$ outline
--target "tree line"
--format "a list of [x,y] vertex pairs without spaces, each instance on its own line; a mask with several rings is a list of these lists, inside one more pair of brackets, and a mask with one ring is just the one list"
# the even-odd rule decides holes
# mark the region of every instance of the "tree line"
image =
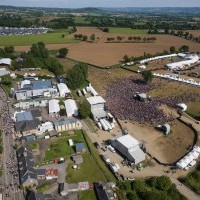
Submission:
[[[155,37],[143,37],[143,38],[139,36],[130,36],[126,39],[128,39],[128,41],[136,42],[140,43],[138,42],[145,42],[143,43],[149,42],[147,43],[154,42],[158,39]],[[127,38],[120,36],[115,37],[117,38],[111,37],[107,38],[107,41],[110,42],[116,41],[114,40],[117,39],[117,41],[121,41]]]
[[172,45],[169,49],[169,51],[165,50],[162,52],[154,54],[152,54],[144,52],[144,55],[143,56],[135,57],[134,56],[130,57],[128,55],[124,55],[123,59],[123,63],[124,62],[137,61],[149,58],[158,56],[167,55],[175,53],[185,52],[189,52],[189,46],[185,45],[183,45],[177,49],[173,46]]

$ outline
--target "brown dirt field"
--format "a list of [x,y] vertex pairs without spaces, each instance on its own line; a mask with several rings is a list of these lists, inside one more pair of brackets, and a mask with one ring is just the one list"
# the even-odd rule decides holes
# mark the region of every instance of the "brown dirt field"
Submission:
[[168,35],[156,35],[157,39],[158,40],[154,43],[104,43],[103,39],[100,39],[100,41],[95,43],[86,42],[82,42],[78,45],[70,46],[69,48],[69,52],[68,56],[71,58],[99,66],[109,66],[117,64],[122,60],[124,55],[126,54],[129,56],[140,56],[144,54],[144,52],[153,54],[164,50],[168,50],[172,45],[178,48],[184,44],[190,46],[190,50],[193,51],[199,51],[199,44],[180,38]]
[[131,122],[127,122],[121,121],[122,125],[127,128],[128,132],[141,141],[145,144],[146,148],[149,153],[160,161],[164,163],[172,163],[176,161],[181,157],[187,152],[187,148],[193,143],[194,135],[191,129],[187,126],[177,120],[175,120],[171,128],[172,132],[172,134],[168,136],[164,136],[163,133],[158,131],[153,127],[146,125],[141,125],[137,123]]
[[191,35],[192,34],[197,37],[198,36],[200,36],[200,30],[187,30],[187,33],[188,31]]
[[[82,34],[90,36],[93,33],[101,39],[93,43],[89,42],[82,42],[75,44],[54,44],[46,45],[48,49],[52,50],[53,49],[58,49],[64,47],[68,48],[69,52],[68,57],[76,60],[81,61],[95,65],[100,66],[109,66],[117,64],[122,60],[124,55],[126,54],[129,56],[140,56],[144,54],[144,52],[153,54],[164,50],[168,50],[170,46],[174,46],[178,48],[183,45],[189,45],[191,51],[199,51],[200,45],[196,43],[177,37],[169,35],[140,35],[140,37],[148,37],[155,36],[158,40],[154,43],[105,43],[107,37],[116,37],[119,35],[127,37],[131,34],[115,34],[105,33],[96,28],[92,27],[78,27],[77,34],[81,33]],[[14,48],[18,51],[26,51],[30,49],[30,46],[19,46]],[[73,34],[66,37],[73,37]]]

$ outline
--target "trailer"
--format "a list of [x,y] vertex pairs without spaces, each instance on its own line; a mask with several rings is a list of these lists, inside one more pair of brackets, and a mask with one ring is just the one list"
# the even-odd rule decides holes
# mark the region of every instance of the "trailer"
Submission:
[[108,129],[107,125],[103,119],[100,119],[100,122],[103,128],[103,130],[108,131]]
[[77,91],[78,96],[82,96],[82,94],[80,90]]
[[110,123],[105,119],[103,119],[108,128],[108,131],[111,131],[113,129]]
[[84,89],[82,89],[82,92],[85,97],[87,94],[86,90]]
[[98,94],[95,89],[91,86],[90,87],[90,92],[91,92],[93,96],[98,96]]
[[100,129],[102,129],[102,124],[99,122],[97,122],[97,127]]

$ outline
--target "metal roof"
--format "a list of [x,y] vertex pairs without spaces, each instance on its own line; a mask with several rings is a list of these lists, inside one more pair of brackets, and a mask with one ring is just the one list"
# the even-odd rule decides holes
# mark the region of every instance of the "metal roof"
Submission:
[[92,105],[106,103],[106,101],[100,96],[95,96],[87,98],[87,100],[91,106]]
[[58,113],[60,111],[59,100],[53,99],[49,101],[49,113]]
[[59,126],[69,124],[76,123],[79,121],[76,119],[61,119],[60,121],[56,122],[54,122],[55,127],[56,126]]
[[66,112],[68,117],[75,115],[76,117],[78,114],[78,110],[75,100],[71,99],[68,99],[64,101],[65,105]]
[[48,88],[52,88],[53,87],[52,84],[51,80],[39,80],[35,81],[31,81],[33,88],[32,86],[33,90],[45,89]]
[[16,120],[17,122],[22,121],[28,120],[29,121],[34,119],[31,112],[29,111],[25,112],[21,112],[16,114]]
[[13,61],[9,58],[3,58],[1,59],[0,60],[0,65],[11,65],[11,61]]
[[118,138],[117,137],[117,141],[127,148],[129,149],[133,147],[138,146],[140,144],[139,141],[134,138],[130,135],[125,135],[123,136],[122,136]]

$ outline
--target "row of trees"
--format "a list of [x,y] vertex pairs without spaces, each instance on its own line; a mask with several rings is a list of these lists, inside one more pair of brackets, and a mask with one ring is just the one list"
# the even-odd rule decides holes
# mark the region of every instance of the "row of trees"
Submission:
[[[79,34],[74,34],[74,38],[77,39],[79,39],[83,41],[87,41],[88,40],[88,36],[87,35]],[[91,34],[89,38],[91,41],[96,41],[94,40],[98,39],[98,36],[96,39],[96,35],[95,34]]]
[[[17,60],[12,61],[12,69],[27,68],[40,68],[47,69],[52,72],[56,75],[60,75],[63,74],[63,67],[56,58],[52,57],[49,52],[44,43],[40,42],[36,43],[38,44],[33,44],[29,52],[20,54],[21,59],[19,63],[19,59]],[[61,49],[63,50],[59,51],[60,55],[63,56],[67,54],[66,49]]]
[[191,33],[190,33],[187,31],[183,32],[185,31],[180,30],[178,31],[173,30],[169,31],[169,34],[180,37],[184,38],[188,40],[192,40],[192,41],[200,43],[200,36],[195,36]]
[[[151,42],[154,42],[158,39],[155,37],[142,37],[144,38],[137,36],[139,37],[134,36],[130,36],[126,39],[128,39],[128,41],[139,42],[137,43],[141,42],[145,42],[143,43],[149,42],[147,43]],[[116,37],[117,41],[121,41],[125,39],[125,37],[119,36]],[[115,41],[115,38],[113,37],[109,38],[107,38],[108,43],[109,42],[111,42]]]
[[165,50],[164,51],[160,53],[152,54],[144,52],[144,55],[143,56],[135,57],[132,56],[132,57],[127,56],[129,55],[124,55],[123,60],[126,64],[126,62],[135,61],[141,60],[149,58],[158,56],[167,55],[173,53],[185,52],[189,52],[189,46],[185,45],[183,45],[177,49],[173,46],[172,45],[169,49],[169,51]]
[[7,46],[3,48],[0,48],[0,57],[7,58],[15,59],[16,57],[14,54],[14,47],[12,46]]

